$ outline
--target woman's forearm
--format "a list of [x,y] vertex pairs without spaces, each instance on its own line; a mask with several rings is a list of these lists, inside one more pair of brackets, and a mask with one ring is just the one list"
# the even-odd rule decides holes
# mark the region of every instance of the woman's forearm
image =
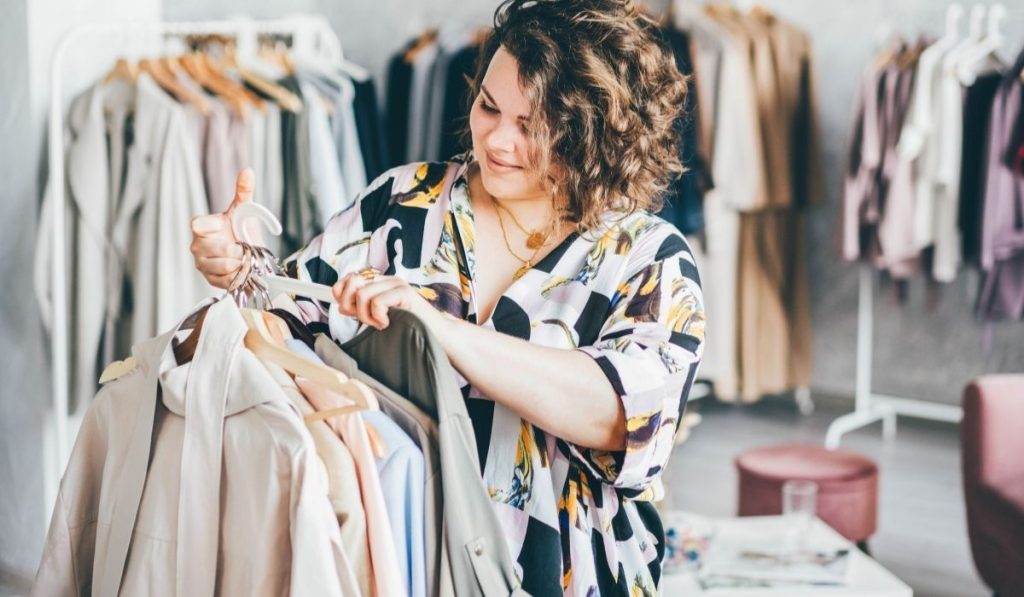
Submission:
[[626,436],[625,415],[621,401],[598,365],[590,356],[583,352],[532,345],[526,341],[463,321],[451,319],[444,326],[440,339],[454,367],[486,397],[505,406],[545,431],[581,447],[609,450],[624,450]]

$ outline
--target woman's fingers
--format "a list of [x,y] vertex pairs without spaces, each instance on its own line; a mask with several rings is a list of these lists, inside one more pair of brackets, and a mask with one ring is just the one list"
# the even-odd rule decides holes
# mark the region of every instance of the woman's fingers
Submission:
[[197,258],[221,257],[228,258],[240,259],[243,255],[243,251],[240,245],[225,238],[209,237],[199,237],[194,239],[190,248],[193,254]]
[[236,179],[236,187],[235,194],[227,212],[228,214],[236,207],[242,203],[252,200],[254,192],[255,180],[254,172],[252,168],[244,168],[238,175]]
[[407,309],[410,289],[404,283],[395,285],[389,288],[383,289],[371,299],[369,310],[373,317],[379,324],[380,329],[388,327],[390,320],[388,315],[391,308]]
[[361,322],[379,329],[387,327],[389,320],[387,313],[390,308],[404,304],[403,294],[405,282],[393,276],[384,276],[373,279],[367,279],[357,273],[345,275],[332,289],[340,314],[356,318]]
[[204,257],[199,260],[198,266],[200,270],[210,276],[225,276],[234,274],[241,268],[242,260],[229,257]]
[[387,314],[388,309],[393,305],[383,298],[386,294],[393,299],[393,291],[404,286],[404,281],[394,277],[382,277],[374,280],[363,286],[355,293],[356,309],[357,315],[360,321],[381,329],[386,326]]
[[359,286],[366,281],[356,274],[348,274],[336,283],[332,289],[335,299],[342,314],[351,317],[356,316],[354,299],[355,293]]

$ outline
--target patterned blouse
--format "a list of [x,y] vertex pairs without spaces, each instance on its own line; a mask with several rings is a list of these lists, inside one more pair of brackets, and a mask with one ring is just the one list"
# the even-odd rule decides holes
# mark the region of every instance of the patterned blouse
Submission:
[[[503,526],[524,589],[533,595],[657,595],[664,544],[663,530],[651,503],[661,497],[660,475],[672,450],[673,440],[702,352],[705,323],[698,273],[687,242],[674,226],[648,213],[640,212],[624,217],[609,218],[599,233],[572,234],[503,293],[485,327],[541,345],[583,351],[594,359],[622,400],[627,421],[627,448],[623,451],[606,451],[584,448],[551,436],[508,409],[486,398],[464,379],[460,381],[474,427],[484,480]],[[324,233],[285,261],[285,272],[294,277],[332,285],[341,275],[370,266],[410,282],[437,308],[477,324],[474,278],[476,272],[474,219],[466,176],[473,155],[467,154],[446,163],[416,163],[394,168],[378,178],[345,210],[327,222]],[[328,321],[333,338],[342,342],[357,332],[355,320],[306,302],[311,316]]]

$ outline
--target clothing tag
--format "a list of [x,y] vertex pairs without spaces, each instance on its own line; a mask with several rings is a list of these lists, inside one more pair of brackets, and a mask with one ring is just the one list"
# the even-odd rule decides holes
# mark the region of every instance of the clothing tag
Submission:
[[114,361],[107,366],[102,373],[99,380],[99,384],[104,384],[115,380],[136,369],[137,363],[134,357],[131,356],[123,360]]

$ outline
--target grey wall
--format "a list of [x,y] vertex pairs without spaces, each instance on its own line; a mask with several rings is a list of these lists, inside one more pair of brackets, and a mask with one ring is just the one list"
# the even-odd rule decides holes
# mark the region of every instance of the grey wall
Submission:
[[26,571],[33,569],[42,541],[43,524],[41,459],[42,429],[46,369],[44,365],[40,329],[33,311],[30,268],[33,243],[36,183],[34,174],[39,147],[37,134],[33,134],[31,119],[25,117],[30,111],[29,63],[24,59],[29,50],[27,5],[23,1],[4,2],[0,24],[0,140],[0,178],[3,182],[0,243],[0,279],[8,281],[0,286],[0,379],[5,380],[0,386],[0,544],[0,585],[23,585]]
[[[0,203],[0,281],[0,407],[0,595],[25,593],[36,570],[52,505],[45,503],[43,482],[44,426],[50,399],[48,353],[32,287],[32,266],[39,199],[43,185],[45,127],[49,96],[49,65],[56,43],[76,23],[156,20],[161,14],[160,0],[4,0],[0,5]],[[66,99],[110,66],[121,40],[108,38],[80,45],[69,56],[64,78]]]

